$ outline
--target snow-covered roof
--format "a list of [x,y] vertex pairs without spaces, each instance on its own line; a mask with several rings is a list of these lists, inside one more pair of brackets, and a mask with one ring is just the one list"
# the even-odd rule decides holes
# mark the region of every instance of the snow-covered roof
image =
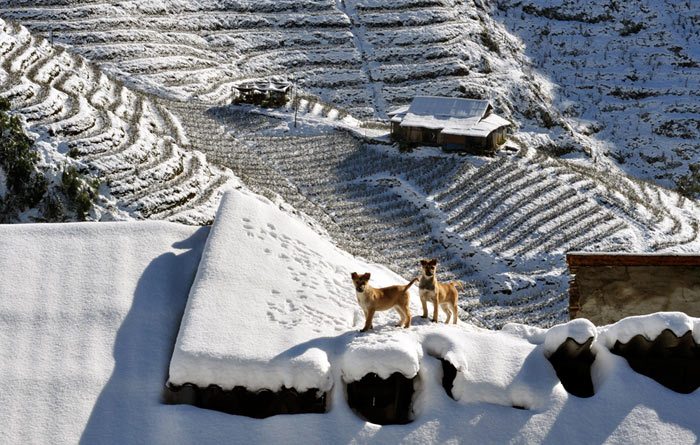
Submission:
[[403,117],[408,110],[410,106],[410,104],[408,105],[404,105],[391,110],[386,114],[389,116],[395,116],[401,114]]
[[[254,390],[265,388],[276,390],[283,386],[303,391],[312,388],[328,391],[332,385],[327,343],[318,339],[335,337],[354,328],[361,322],[350,276],[352,272],[370,272],[374,283],[388,283],[401,278],[382,267],[361,262],[341,251],[303,222],[263,197],[235,190],[226,194],[223,198],[188,301],[170,366],[170,384],[181,385],[188,382],[205,387],[213,383],[225,389],[241,386]],[[396,371],[412,378],[417,371],[417,359],[410,356],[403,360],[395,353],[385,377]],[[350,360],[344,374],[361,376],[369,372],[363,361]],[[295,345],[316,341],[316,346],[291,353]]]
[[[651,337],[668,328],[679,334],[691,329],[700,340],[700,319],[665,313],[625,320],[611,326],[597,328],[593,368],[594,398],[576,398],[566,392],[545,355],[567,336],[579,341],[594,333],[591,326],[579,321],[548,330],[520,325],[506,325],[503,331],[487,331],[462,323],[456,326],[430,323],[415,316],[411,329],[393,328],[397,315],[381,312],[372,333],[360,334],[355,331],[362,321],[352,287],[344,277],[348,269],[372,266],[341,251],[319,250],[319,235],[301,239],[292,215],[278,215],[275,204],[249,196],[231,201],[222,210],[219,221],[232,218],[242,236],[251,240],[241,246],[222,238],[227,229],[207,241],[209,229],[155,222],[0,225],[0,387],[2,443],[199,443],[401,443],[640,443],[694,444],[700,435],[697,413],[700,393],[678,394],[633,371],[625,359],[610,352],[606,347],[640,334]],[[269,294],[257,293],[269,310],[261,315],[255,305],[246,312],[253,321],[244,326],[257,332],[253,335],[242,332],[247,306],[233,308],[214,295],[229,322],[225,327],[215,320],[208,334],[213,341],[237,332],[257,341],[265,349],[273,319],[286,322],[293,338],[312,338],[287,350],[286,360],[314,347],[324,354],[331,366],[332,396],[327,414],[276,416],[262,420],[229,415],[184,405],[163,405],[160,400],[178,327],[187,301],[195,272],[199,285],[214,282],[204,278],[209,274],[240,284],[245,263],[256,261],[256,257],[272,258],[256,277],[256,283]],[[362,420],[350,410],[345,400],[344,383],[369,368],[388,373],[395,362],[412,366],[407,372],[418,372],[415,419],[410,424],[381,427]],[[457,370],[450,399],[441,385],[442,368],[437,356],[449,360]],[[319,267],[318,282],[289,283],[280,266],[293,268],[297,279]],[[236,263],[219,262],[215,247],[224,243],[237,257]],[[376,265],[378,285],[405,280]],[[321,308],[313,300],[317,291],[329,302]],[[416,293],[412,293],[414,315],[420,315]],[[334,306],[339,298],[348,300],[348,308]],[[208,288],[193,286],[191,296]]]
[[510,125],[510,122],[497,115],[492,113],[486,117],[470,127],[460,127],[452,126],[442,129],[442,134],[459,135],[477,137],[486,137],[493,131],[499,128]]
[[482,119],[490,106],[489,101],[483,100],[426,96],[417,96],[412,101],[401,123],[401,127],[420,127],[434,129],[440,129],[450,127],[472,127]]
[[494,130],[512,124],[504,118],[488,112],[491,106],[490,102],[486,100],[425,96],[416,96],[410,105],[397,108],[388,113],[391,118],[391,122],[399,123],[403,127],[417,127],[440,130],[443,134],[485,137]]
[[249,82],[243,82],[237,84],[233,86],[240,91],[268,91],[284,93],[290,89],[292,84],[288,82],[272,81],[251,81]]

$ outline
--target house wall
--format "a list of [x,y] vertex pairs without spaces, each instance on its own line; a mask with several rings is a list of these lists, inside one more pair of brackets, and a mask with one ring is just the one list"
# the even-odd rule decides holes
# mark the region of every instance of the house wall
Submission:
[[443,134],[441,133],[438,140],[439,143],[445,145],[451,144],[458,145],[464,147],[466,144],[466,136],[457,135]]
[[505,141],[505,129],[500,129],[493,131],[487,138],[458,135],[444,134],[437,130],[429,129],[418,127],[401,127],[400,123],[392,122],[391,127],[392,136],[394,140],[406,142],[414,144],[437,145],[441,146],[449,151],[458,151],[481,155],[495,152],[499,144]]
[[589,266],[572,268],[572,277],[570,293],[570,318],[587,318],[597,325],[609,324],[628,316],[641,315],[662,311],[679,311],[695,317],[700,317],[700,266],[655,265],[645,266],[615,265],[611,266]]
[[401,127],[399,123],[392,123],[392,136],[397,140],[418,144],[422,143],[430,145],[438,144],[439,140],[439,130],[435,130],[418,127]]

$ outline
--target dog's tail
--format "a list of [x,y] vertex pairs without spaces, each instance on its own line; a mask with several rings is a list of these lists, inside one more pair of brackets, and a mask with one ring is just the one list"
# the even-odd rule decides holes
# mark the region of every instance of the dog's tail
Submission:
[[404,292],[408,291],[413,284],[417,281],[418,281],[418,278],[413,278],[404,288]]
[[460,290],[464,290],[465,288],[465,286],[463,282],[458,280],[454,280],[456,281],[451,281],[450,284],[454,286],[456,289]]

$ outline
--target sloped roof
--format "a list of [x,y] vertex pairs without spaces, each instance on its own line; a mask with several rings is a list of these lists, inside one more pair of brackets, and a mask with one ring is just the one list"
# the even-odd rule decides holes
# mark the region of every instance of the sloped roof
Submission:
[[396,108],[388,112],[387,115],[391,117],[399,115],[401,115],[401,117],[405,116],[405,115],[408,110],[410,106],[410,104],[408,105],[404,105]]
[[442,130],[444,134],[469,136],[480,137],[486,137],[490,133],[498,128],[510,125],[510,122],[500,116],[493,114],[489,115],[472,126],[468,128],[462,127],[447,127]]
[[452,127],[457,128],[470,128],[479,122],[485,115],[490,105],[489,101],[483,100],[426,96],[416,96],[410,105],[401,123],[401,127],[419,127],[437,129]]
[[233,86],[240,91],[264,91],[285,92],[291,88],[291,83],[287,82],[263,81],[252,81],[248,82],[243,82]]

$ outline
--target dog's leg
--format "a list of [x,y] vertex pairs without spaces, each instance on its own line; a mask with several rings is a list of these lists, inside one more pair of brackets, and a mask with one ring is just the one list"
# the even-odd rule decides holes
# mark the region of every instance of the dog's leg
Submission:
[[451,307],[447,305],[443,305],[442,307],[444,312],[446,313],[447,317],[445,321],[445,324],[449,324],[451,317],[452,313],[451,311]]
[[453,319],[453,324],[457,324],[458,320],[458,306],[456,302],[453,305],[452,309],[454,318]]
[[438,322],[438,314],[439,304],[438,302],[439,300],[437,292],[435,294],[435,299],[433,300],[434,306],[433,316],[432,321],[436,323]]
[[397,304],[394,308],[400,317],[399,323],[395,326],[397,327],[401,327],[404,325],[405,321],[405,315],[404,311],[402,307],[398,305]]
[[373,308],[369,308],[367,312],[366,322],[364,328],[359,332],[365,332],[371,329],[373,329],[372,322],[375,311],[375,309]]
[[423,312],[422,317],[424,319],[428,317],[427,299],[425,295],[421,295],[420,297],[422,305]]
[[404,327],[407,328],[411,326],[411,315],[410,306],[408,302],[404,308],[405,313],[406,317]]

